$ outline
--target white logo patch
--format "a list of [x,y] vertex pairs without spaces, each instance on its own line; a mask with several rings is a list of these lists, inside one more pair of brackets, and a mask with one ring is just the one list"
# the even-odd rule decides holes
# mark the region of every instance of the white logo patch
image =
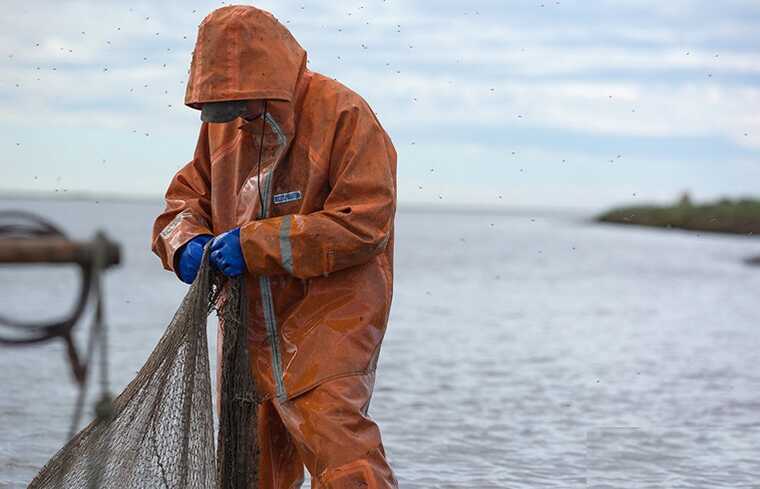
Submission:
[[273,204],[282,204],[291,202],[299,200],[303,197],[301,191],[292,191],[285,193],[277,194],[273,196]]

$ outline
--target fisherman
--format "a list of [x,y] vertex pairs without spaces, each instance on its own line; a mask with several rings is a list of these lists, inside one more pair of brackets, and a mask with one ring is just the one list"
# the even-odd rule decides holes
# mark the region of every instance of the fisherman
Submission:
[[308,69],[306,52],[283,25],[267,12],[248,6],[227,6],[214,11],[200,24],[184,104],[199,110],[202,123],[193,159],[176,173],[166,192],[166,208],[154,223],[152,248],[167,270],[173,270],[183,282],[192,283],[198,271],[204,247],[210,240],[210,262],[227,277],[244,276],[249,312],[248,347],[253,378],[262,398],[257,406],[260,488],[300,488],[305,464],[313,479],[312,488],[397,488],[397,483],[385,455],[378,427],[367,412],[375,380],[375,372],[392,298],[394,217],[396,205],[396,153],[391,141],[365,100],[335,80]]

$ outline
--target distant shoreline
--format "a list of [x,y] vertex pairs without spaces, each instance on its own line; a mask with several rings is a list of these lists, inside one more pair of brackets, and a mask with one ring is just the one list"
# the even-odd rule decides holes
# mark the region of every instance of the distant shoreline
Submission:
[[[644,205],[617,207],[594,216],[594,209],[586,207],[566,207],[505,205],[489,206],[470,204],[433,203],[417,202],[399,203],[398,210],[405,214],[447,213],[464,215],[528,217],[545,218],[563,217],[588,222],[621,224],[670,229],[678,229],[726,234],[754,236],[760,238],[760,200],[746,198],[737,200],[722,199],[713,203],[695,205],[685,196],[678,202],[670,206]],[[68,192],[0,191],[0,201],[47,201],[105,203],[119,203],[162,206],[164,197],[155,195],[103,194],[84,192]],[[760,254],[744,259],[746,264],[760,267]]]
[[760,200],[750,199],[742,199],[734,200],[726,199],[704,204],[692,204],[687,195],[674,205],[666,206],[644,205],[614,208],[599,215],[594,220],[598,222],[637,225],[650,227],[683,229],[684,230],[760,236]]
[[[650,227],[753,236],[760,236],[760,200],[750,199],[740,199],[736,200],[722,199],[714,202],[697,205],[691,203],[688,195],[684,195],[678,202],[670,206],[643,205],[614,208],[595,217],[595,222],[643,226]],[[747,265],[760,266],[760,253],[756,256],[748,257],[744,261]]]
[[64,201],[70,202],[77,201],[101,201],[106,202],[137,203],[154,204],[163,202],[162,196],[144,195],[114,194],[102,194],[83,192],[11,192],[0,192],[0,200],[6,200],[10,201],[21,200]]
[[[444,213],[467,214],[496,215],[532,217],[543,217],[564,216],[585,219],[594,214],[595,209],[590,207],[567,207],[507,205],[496,205],[492,206],[473,204],[456,204],[429,202],[399,202],[398,210],[404,213]],[[163,205],[164,201],[163,196],[151,195],[103,194],[85,192],[6,192],[0,191],[0,200],[15,201],[32,200],[78,202],[112,202],[142,204],[156,204]]]

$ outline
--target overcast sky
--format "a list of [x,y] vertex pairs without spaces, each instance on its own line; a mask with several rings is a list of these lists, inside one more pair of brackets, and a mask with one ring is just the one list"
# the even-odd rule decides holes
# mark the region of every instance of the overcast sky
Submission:
[[[760,3],[756,0],[563,0],[425,1],[379,0],[343,1],[257,1],[287,25],[309,54],[311,69],[334,77],[367,98],[391,136],[399,152],[399,198],[401,203],[579,206],[602,207],[618,203],[670,201],[687,188],[697,200],[722,196],[760,195]],[[183,106],[184,88],[198,22],[220,2],[50,2],[4,1],[0,25],[0,191],[86,192],[160,196],[174,172],[191,158],[199,125],[198,112]]]

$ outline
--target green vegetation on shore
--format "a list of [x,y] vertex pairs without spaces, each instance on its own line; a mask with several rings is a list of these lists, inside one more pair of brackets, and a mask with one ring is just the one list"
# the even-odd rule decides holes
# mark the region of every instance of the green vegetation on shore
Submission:
[[750,199],[740,199],[736,200],[724,199],[711,203],[693,204],[688,195],[684,194],[676,205],[666,206],[631,206],[613,209],[598,216],[594,219],[599,222],[617,223],[690,230],[752,235],[760,235],[760,200]]

